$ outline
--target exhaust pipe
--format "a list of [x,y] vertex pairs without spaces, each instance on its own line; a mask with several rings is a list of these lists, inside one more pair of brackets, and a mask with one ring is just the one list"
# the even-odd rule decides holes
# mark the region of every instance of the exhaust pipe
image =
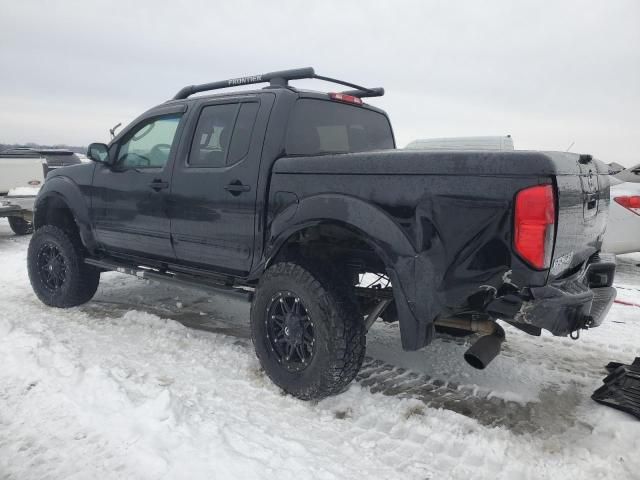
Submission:
[[495,329],[493,333],[483,336],[479,339],[468,349],[464,355],[464,358],[468,364],[477,369],[483,370],[500,352],[501,346],[505,339],[505,334],[503,329],[499,325],[495,324]]
[[500,352],[501,346],[505,339],[505,333],[501,326],[490,320],[481,320],[454,318],[436,320],[436,324],[445,327],[455,328],[484,334],[465,352],[464,357],[468,364],[477,369],[484,369]]

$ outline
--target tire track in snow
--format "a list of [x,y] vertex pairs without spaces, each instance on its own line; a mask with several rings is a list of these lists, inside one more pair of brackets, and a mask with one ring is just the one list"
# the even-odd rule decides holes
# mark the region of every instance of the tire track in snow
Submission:
[[[564,390],[549,387],[542,392],[540,402],[521,403],[503,399],[480,387],[461,385],[404,368],[367,356],[356,381],[374,393],[421,401],[426,407],[446,409],[474,419],[487,426],[508,428],[515,433],[537,433],[548,435],[560,432],[576,424],[574,409],[583,398],[576,385]],[[120,317],[131,309],[140,310],[178,321],[188,327],[245,339],[250,339],[249,328],[238,325],[238,319],[221,317],[214,320],[208,315],[202,316],[196,307],[208,302],[206,298],[180,309],[170,308],[165,304],[132,304],[103,299],[99,299],[81,307],[84,312],[96,317]],[[444,342],[460,343],[459,339],[445,337]]]
[[[490,390],[480,385],[466,384],[460,385],[446,380],[446,376],[439,372],[432,376],[368,356],[356,381],[373,392],[380,392],[386,395],[419,400],[426,406],[450,410],[472,418],[484,425],[505,427],[516,433],[553,434],[576,424],[575,409],[585,397],[585,387],[604,377],[602,354],[603,348],[630,356],[637,353],[632,347],[611,343],[601,342],[577,345],[580,352],[579,361],[571,351],[573,342],[546,336],[519,341],[515,348],[506,342],[502,356],[519,362],[535,357],[541,370],[565,374],[573,379],[566,385],[548,385],[543,388],[537,401],[522,403],[501,398]],[[217,299],[213,303],[209,297],[186,290],[160,288],[157,284],[142,281],[117,274],[110,273],[103,276],[104,280],[96,299],[79,309],[95,317],[118,317],[130,310],[142,310],[175,320],[187,326],[244,339],[250,338],[247,322],[240,322],[234,309],[220,308],[224,301]],[[444,337],[440,342],[464,345],[466,340]],[[20,244],[24,239],[10,238],[9,243]],[[176,306],[184,302],[186,307]]]

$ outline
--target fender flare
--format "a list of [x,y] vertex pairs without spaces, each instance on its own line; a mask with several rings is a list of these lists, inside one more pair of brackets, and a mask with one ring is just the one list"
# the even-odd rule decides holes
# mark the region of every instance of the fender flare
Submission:
[[433,335],[431,325],[420,320],[421,314],[415,310],[417,250],[405,231],[381,208],[356,197],[342,194],[319,194],[308,197],[289,205],[277,214],[267,231],[264,252],[256,273],[260,275],[265,268],[271,263],[287,240],[298,231],[311,226],[323,224],[334,224],[342,226],[359,234],[370,245],[383,261],[393,284],[394,297],[399,319],[403,349],[415,350],[430,342]]
[[414,246],[407,235],[385,211],[378,207],[357,197],[341,194],[320,194],[303,198],[298,202],[290,204],[276,215],[267,231],[267,236],[261,264],[268,265],[277,254],[281,247],[293,234],[307,227],[323,224],[337,224],[360,234],[382,259],[387,267],[391,268],[397,263],[398,257],[413,257],[417,254]]
[[94,250],[97,246],[90,219],[89,206],[78,185],[71,178],[61,175],[56,175],[47,180],[41,189],[36,200],[34,207],[34,226],[36,229],[41,225],[42,217],[38,214],[38,210],[43,207],[45,203],[53,199],[63,202],[72,214],[79,231],[81,239],[85,247],[89,250]]

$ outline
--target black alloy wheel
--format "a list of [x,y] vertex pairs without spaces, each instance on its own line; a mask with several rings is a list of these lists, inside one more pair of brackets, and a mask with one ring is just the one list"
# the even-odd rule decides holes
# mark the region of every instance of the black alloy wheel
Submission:
[[90,300],[96,292],[100,278],[100,271],[94,267],[85,263],[85,251],[80,240],[80,236],[72,231],[65,231],[53,225],[44,225],[35,231],[29,244],[27,258],[27,267],[31,285],[38,298],[47,305],[62,308],[66,308],[80,305]]
[[315,345],[314,328],[308,311],[300,297],[291,292],[279,292],[273,296],[267,310],[265,321],[266,332],[270,345],[278,362],[289,372],[298,372],[305,369],[313,358]]
[[291,261],[284,261],[273,264],[264,272],[256,289],[251,308],[251,327],[252,339],[260,364],[269,378],[286,392],[304,400],[316,400],[342,392],[355,377],[363,361],[366,345],[364,322],[351,288],[343,280],[343,276],[326,265],[321,265],[305,259],[296,259],[298,263]]
[[65,260],[57,246],[51,243],[43,243],[40,248],[37,255],[37,266],[39,275],[43,285],[49,290],[53,292],[60,289],[64,284],[66,279],[67,267]]

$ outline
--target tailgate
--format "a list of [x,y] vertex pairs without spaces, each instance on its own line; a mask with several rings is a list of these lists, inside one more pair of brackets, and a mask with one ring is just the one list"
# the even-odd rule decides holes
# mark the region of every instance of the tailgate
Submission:
[[556,176],[558,199],[558,215],[555,246],[549,276],[550,281],[572,272],[579,267],[594,254],[600,250],[608,214],[609,202],[609,186],[608,169],[603,163],[593,159],[588,155],[556,154],[554,159],[561,165]]
[[43,158],[20,156],[0,156],[0,194],[5,194],[11,190],[27,187],[40,187],[44,182]]

